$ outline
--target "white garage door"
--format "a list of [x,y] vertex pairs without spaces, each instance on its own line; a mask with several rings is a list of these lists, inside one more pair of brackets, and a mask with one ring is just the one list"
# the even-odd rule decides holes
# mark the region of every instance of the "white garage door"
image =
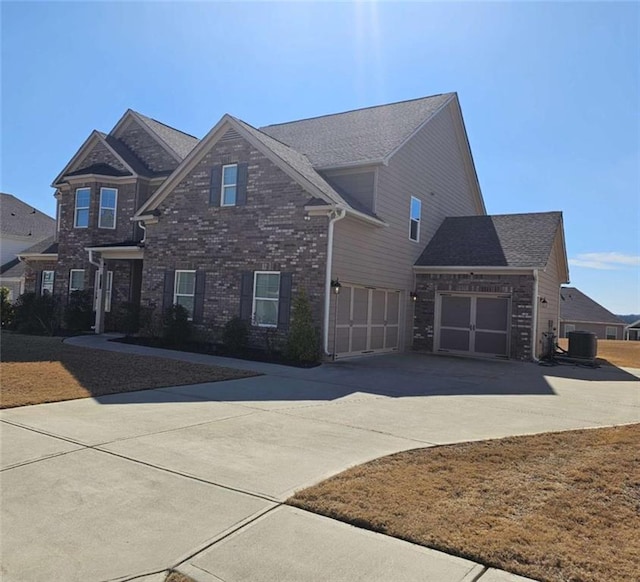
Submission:
[[347,285],[343,285],[338,296],[337,310],[335,314],[336,328],[336,356],[340,357],[397,350],[400,336],[400,291],[375,289]]
[[509,353],[509,324],[510,296],[503,296],[440,294],[438,297],[435,350],[442,352],[467,353],[476,355],[506,357]]

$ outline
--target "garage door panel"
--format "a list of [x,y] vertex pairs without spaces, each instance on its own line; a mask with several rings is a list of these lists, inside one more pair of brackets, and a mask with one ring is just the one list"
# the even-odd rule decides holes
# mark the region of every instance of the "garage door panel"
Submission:
[[373,290],[371,294],[371,324],[376,325],[383,325],[385,321],[386,293],[385,291]]
[[363,351],[367,350],[367,327],[352,327],[351,346],[351,351]]
[[386,330],[385,341],[385,349],[390,349],[397,348],[398,346],[399,330],[398,326],[387,326]]
[[491,298],[484,298],[478,297],[476,304],[476,329],[489,330],[506,331],[508,327],[508,317],[507,312],[508,302],[508,298],[503,297]]
[[387,293],[387,311],[386,320],[388,325],[398,325],[399,321],[399,313],[400,297],[400,293],[391,291]]
[[507,355],[507,335],[503,333],[496,333],[476,331],[475,336],[475,352],[484,354],[503,355]]
[[447,327],[468,328],[471,320],[471,297],[453,296],[442,296],[441,311],[441,325]]
[[350,329],[347,327],[343,328],[338,328],[336,334],[336,353],[345,353],[350,351]]
[[371,328],[370,335],[370,349],[374,350],[379,349],[384,349],[385,331],[384,326],[377,326]]
[[441,329],[440,334],[440,349],[463,351],[469,351],[470,347],[470,332],[466,330],[450,329]]
[[350,321],[351,317],[351,295],[352,289],[348,287],[343,287],[340,294],[338,295],[337,316],[337,320],[339,325],[348,325]]
[[354,325],[366,325],[368,320],[369,310],[369,290],[361,288],[352,288],[353,298],[353,304],[352,321]]

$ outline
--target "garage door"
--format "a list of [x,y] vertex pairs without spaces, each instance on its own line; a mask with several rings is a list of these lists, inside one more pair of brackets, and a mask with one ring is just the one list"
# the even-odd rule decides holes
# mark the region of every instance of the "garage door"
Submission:
[[400,291],[375,289],[355,286],[343,285],[337,301],[337,310],[335,314],[336,328],[336,353],[338,357],[397,350],[400,334]]
[[509,352],[509,324],[510,296],[505,296],[438,294],[438,315],[436,323],[436,351],[460,353],[498,357],[507,357]]

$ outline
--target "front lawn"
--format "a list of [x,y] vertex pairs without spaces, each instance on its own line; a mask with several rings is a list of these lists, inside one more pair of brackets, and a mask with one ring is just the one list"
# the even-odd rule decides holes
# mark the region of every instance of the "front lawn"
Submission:
[[640,571],[640,429],[639,425],[555,433],[419,449],[390,456],[356,467],[295,495],[287,503],[333,518],[535,579],[553,582],[619,582],[635,580]]
[[0,408],[6,408],[96,396],[155,388],[237,379],[257,375],[251,372],[166,359],[82,348],[63,343],[61,338],[20,335],[11,333],[2,333],[0,359],[0,375],[2,386]]
[[[640,341],[608,340],[597,339],[597,363],[602,364],[608,364],[623,367],[640,368]],[[558,340],[559,346],[566,350],[568,349],[568,339],[562,338]]]

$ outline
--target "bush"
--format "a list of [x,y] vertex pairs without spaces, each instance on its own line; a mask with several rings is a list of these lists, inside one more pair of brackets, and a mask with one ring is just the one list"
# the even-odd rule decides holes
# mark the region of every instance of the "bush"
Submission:
[[125,302],[117,305],[110,314],[107,314],[109,327],[115,331],[122,332],[128,335],[131,335],[139,331],[140,323],[141,308],[139,304],[129,302]]
[[314,363],[320,361],[320,346],[318,333],[313,323],[311,307],[309,300],[304,289],[300,289],[294,300],[291,327],[288,335],[286,355],[290,360],[305,363]]
[[60,324],[58,301],[49,293],[39,296],[34,293],[25,293],[19,297],[15,304],[14,313],[13,328],[20,333],[53,335],[59,330]]
[[222,336],[222,341],[224,346],[234,353],[239,353],[245,350],[248,344],[249,338],[249,328],[247,322],[238,317],[234,317],[225,324]]
[[163,317],[163,337],[168,344],[176,346],[182,345],[188,342],[192,333],[192,327],[187,310],[182,305],[173,305],[164,312]]
[[76,332],[85,331],[89,331],[94,322],[93,307],[93,293],[89,290],[78,290],[70,292],[69,301],[64,311],[64,317],[65,327],[70,331]]
[[0,287],[0,323],[1,327],[6,329],[11,327],[13,323],[14,315],[14,307],[8,298],[9,294],[9,289],[5,287]]

